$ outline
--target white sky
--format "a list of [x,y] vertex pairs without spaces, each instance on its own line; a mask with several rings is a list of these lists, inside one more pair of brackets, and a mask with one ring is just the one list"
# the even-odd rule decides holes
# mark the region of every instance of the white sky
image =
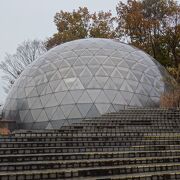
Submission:
[[[52,36],[53,33],[56,32],[56,28],[53,22],[53,18],[56,12],[62,10],[67,11],[71,11],[80,7],[88,7],[90,12],[99,11],[106,11],[110,10],[114,15],[116,12],[115,8],[119,0],[0,0],[0,61],[4,59],[5,53],[7,52],[11,54],[15,53],[17,46],[25,40],[41,39],[42,41],[48,37]],[[6,96],[2,88],[2,84],[3,82],[0,78],[0,102],[4,100]],[[121,1],[126,2],[126,0]]]

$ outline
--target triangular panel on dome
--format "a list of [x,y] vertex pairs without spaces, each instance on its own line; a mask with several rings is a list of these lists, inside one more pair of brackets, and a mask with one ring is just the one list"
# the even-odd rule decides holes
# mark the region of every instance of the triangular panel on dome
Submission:
[[121,95],[122,95],[126,102],[126,104],[129,104],[130,103],[133,96],[133,93],[124,91],[121,91]]
[[76,80],[78,78],[67,78],[69,79],[64,79],[64,81],[68,89],[70,89],[73,84]]
[[123,61],[119,62],[118,67],[129,68],[129,66],[126,62],[125,60],[121,60]]
[[102,89],[103,88],[104,88],[106,81],[107,83],[108,77],[95,77],[95,78]]
[[[51,81],[49,82],[51,90],[52,91],[48,93],[55,92],[56,89],[59,84],[60,80],[54,80],[56,81]],[[47,85],[47,87],[48,87],[48,86]]]
[[55,70],[53,66],[49,63],[42,65],[40,68],[44,73]]
[[79,97],[78,103],[92,103],[92,101],[87,92],[85,90],[80,98]]
[[117,91],[115,90],[104,90],[104,92],[108,98],[109,100],[109,102],[113,102],[113,101],[117,94]]
[[111,104],[96,104],[96,106],[98,110],[100,113],[100,114],[104,114],[107,113],[109,108]]
[[48,121],[48,118],[44,109],[43,108],[37,120],[35,121],[38,122],[44,122]]
[[67,87],[64,81],[63,80],[59,80],[57,83],[57,86],[54,92],[65,91],[67,90]]
[[78,66],[82,66],[84,64],[81,62],[81,58],[80,57],[78,58],[77,59],[74,64],[73,66],[75,67]]
[[55,69],[54,71],[50,71],[45,74],[48,81],[52,78],[56,71]]
[[77,104],[77,106],[82,116],[82,117],[86,117],[86,116],[93,104]]
[[44,84],[43,84],[36,86],[36,87],[38,94],[38,95],[42,95],[42,94],[44,90],[47,85],[45,82]]
[[118,57],[119,58],[115,57],[111,57],[111,60],[114,66],[117,66],[122,60],[122,58]]
[[78,79],[80,78],[77,78],[73,85],[72,85],[70,89],[72,90],[83,89],[84,89],[84,88],[80,80]]
[[21,121],[23,122],[29,110],[20,110],[19,113]]
[[72,90],[74,91],[70,91],[71,94],[73,98],[75,103],[77,102],[80,97],[81,97],[83,92],[85,91],[83,90]]
[[108,75],[108,76],[111,75],[112,71],[113,73],[114,68],[115,67],[103,65],[103,68]]
[[139,82],[131,80],[126,79],[126,81],[130,87],[131,87],[134,92],[135,92],[139,83]]
[[148,94],[140,82],[135,92],[138,94],[148,95]]
[[88,65],[89,70],[91,71],[92,75],[95,75],[98,70],[99,70],[100,66],[98,65]]
[[40,98],[41,102],[43,107],[44,107],[50,98],[51,96],[51,94],[46,94],[48,95],[40,96]]
[[127,76],[127,79],[135,81],[139,81],[138,80],[134,74],[130,71],[129,72]]
[[122,51],[117,50],[115,51],[111,54],[111,57],[117,57],[117,58],[121,57],[122,58],[128,55],[129,53]]
[[63,60],[60,66],[60,69],[67,68],[69,68],[71,65],[65,60]]
[[143,75],[143,73],[139,71],[135,70],[130,69],[132,70],[131,71],[135,76],[138,81],[140,81]]
[[98,64],[102,65],[105,61],[106,61],[107,57],[104,53],[104,56],[96,56],[96,58],[98,62]]
[[107,58],[103,64],[104,67],[104,65],[109,66],[113,66],[114,68],[114,65],[112,61],[111,62],[111,57]]
[[64,121],[63,126],[69,126],[70,125],[69,120],[65,120],[67,121]]
[[136,65],[133,65],[132,69],[137,70],[141,72],[145,72],[143,71],[147,70],[148,67],[146,65],[138,63],[134,64]]
[[115,68],[111,75],[111,77],[123,78],[123,77],[120,72],[117,68]]
[[153,97],[159,97],[160,95],[156,88],[154,87],[153,86],[150,92],[150,96]]
[[54,129],[53,128],[52,124],[50,123],[52,122],[49,122],[45,129],[50,130]]
[[[140,101],[142,105],[142,107],[146,107],[147,106],[147,102],[149,98],[149,97],[144,95],[138,94],[136,95],[137,97]],[[158,99],[159,99],[159,98],[158,97]]]
[[115,110],[115,112],[117,112],[121,110],[124,110],[125,109],[125,105],[113,104],[113,106]]
[[34,120],[30,110],[29,110],[26,115],[23,122],[25,123],[29,123],[34,122]]
[[[24,88],[20,88],[19,86],[17,94],[17,98],[25,98],[26,96]],[[33,92],[33,96],[37,96],[34,94]],[[156,82],[156,84],[157,84],[157,83]],[[31,94],[31,93],[30,92],[30,94]]]
[[137,95],[138,94],[134,94],[129,105],[132,106],[138,107],[142,107],[143,106]]
[[36,100],[33,104],[31,108],[33,109],[42,108],[42,104],[40,98],[38,97],[36,97]]
[[70,92],[67,92],[67,93],[63,99],[61,103],[62,104],[74,104],[75,103],[73,98]]
[[90,97],[93,103],[94,102],[95,102],[96,99],[99,95],[101,91],[102,90],[96,89],[89,89],[91,90],[87,90],[87,92]]
[[108,109],[107,113],[116,112],[116,111],[113,106],[112,103]]
[[59,69],[59,71],[62,77],[63,78],[69,70],[71,68],[69,67],[67,68],[65,68]]
[[133,66],[136,62],[137,61],[127,60],[126,58],[126,63],[128,64],[129,68],[132,68]]
[[32,98],[27,98],[29,108],[30,107],[31,108],[35,102],[37,98],[38,97],[30,97]]
[[116,87],[116,89],[120,89],[124,80],[124,79],[113,77],[111,78]]
[[[27,97],[34,97],[38,96],[38,93],[36,87],[34,87],[32,91],[29,93]],[[19,94],[20,92],[20,87],[18,92]],[[22,92],[21,91],[21,93],[22,93]]]
[[64,92],[60,92],[54,93],[55,96],[58,103],[59,105],[62,101],[62,100],[65,96],[67,92],[65,90]]
[[58,104],[58,103],[54,95],[55,94],[51,94],[51,96],[45,106],[46,107],[51,107],[59,105]]
[[57,73],[54,73],[50,80],[50,81],[59,80],[62,78],[60,72],[58,71],[55,72]]
[[76,105],[65,105],[61,106],[61,108],[63,112],[65,117],[68,118],[68,117],[70,113],[74,107]]
[[25,89],[25,93],[27,97],[34,88],[34,86],[32,87],[26,87]]
[[96,101],[94,102],[99,103],[109,103],[109,100],[105,94],[104,91],[101,91],[97,98],[96,97]]
[[97,71],[95,75],[98,76],[108,76],[108,75],[104,69],[102,68],[104,67],[100,67],[98,71]]
[[118,104],[127,105],[128,104],[122,95],[121,92],[118,92],[116,96],[113,101],[113,104]]
[[[92,56],[91,52],[87,49],[80,49],[82,50],[78,50],[78,55],[83,56]],[[76,52],[77,52],[77,51],[76,50]]]
[[116,85],[113,83],[112,79],[109,78],[104,87],[104,89],[108,89],[115,90],[117,89]]
[[101,88],[96,79],[94,78],[92,78],[92,79],[89,83],[87,87],[87,88],[92,89]]
[[121,86],[120,90],[122,91],[135,92],[133,90],[126,80],[124,80]]
[[32,108],[31,113],[33,117],[34,121],[37,121],[38,118],[42,110],[43,109],[35,109],[33,110]]
[[96,117],[97,117],[101,115],[95,105],[93,104],[88,112],[86,116],[86,118],[88,118],[91,117],[89,118]]
[[92,76],[92,74],[88,67],[84,67],[86,68],[81,72],[82,73],[78,76],[83,77],[87,77]]
[[95,57],[92,57],[88,63],[88,65],[99,65],[100,64]]
[[71,78],[76,77],[76,75],[75,71],[71,68],[70,69],[66,74],[64,77],[65,78]]
[[56,110],[52,116],[51,120],[52,118],[52,121],[57,120],[65,119],[64,113],[63,112],[59,106],[58,106]]
[[146,84],[153,85],[149,79],[148,79],[146,75],[142,75],[142,77],[140,81],[141,82]]
[[70,112],[69,117],[70,118],[82,118],[81,112],[80,114],[78,107],[77,109],[77,106],[74,106],[73,110]]
[[44,109],[46,110],[45,111],[48,118],[48,120],[52,120],[51,119],[57,108],[58,107],[49,107]]
[[81,65],[87,65],[90,61],[92,58],[92,56],[82,56],[84,57],[80,57],[81,63]]
[[81,73],[85,68],[85,66],[77,66],[73,67],[73,68],[76,74],[76,76],[79,76]]
[[79,77],[80,80],[84,88],[86,88],[89,84],[89,83],[92,79],[92,77]]
[[[106,49],[100,48],[99,51],[97,51],[95,55],[99,57],[104,57],[105,56],[106,57],[110,55],[111,53],[112,55],[113,50],[111,49]],[[103,45],[102,44],[102,46],[103,46]]]
[[66,120],[54,120],[52,121],[51,122],[51,123],[53,127],[53,129],[58,129],[63,126],[63,125]]
[[77,60],[77,56],[74,57],[66,58],[66,61],[72,66],[75,62]]
[[120,73],[122,78],[126,78],[129,71],[129,69],[128,68],[118,67],[118,69]]

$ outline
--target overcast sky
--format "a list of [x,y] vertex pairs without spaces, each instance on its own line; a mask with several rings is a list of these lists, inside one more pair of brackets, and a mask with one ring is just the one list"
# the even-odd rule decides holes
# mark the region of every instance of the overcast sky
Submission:
[[[62,10],[67,11],[71,11],[80,7],[88,7],[90,12],[99,11],[106,11],[110,10],[114,15],[116,11],[115,8],[119,0],[60,0],[0,0],[0,61],[3,60],[6,52],[11,54],[15,53],[16,49],[19,44],[25,40],[41,39],[42,41],[48,37],[52,36],[52,34],[56,32],[56,28],[53,22],[53,18],[56,12]],[[3,82],[0,78],[0,102],[5,99],[6,94],[3,92],[2,85]],[[124,2],[127,0],[123,0]]]

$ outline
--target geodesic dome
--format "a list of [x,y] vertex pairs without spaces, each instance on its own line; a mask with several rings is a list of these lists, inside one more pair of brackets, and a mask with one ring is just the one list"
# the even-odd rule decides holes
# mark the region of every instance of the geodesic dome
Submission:
[[16,120],[21,127],[27,129],[56,129],[64,125],[79,121],[85,118],[89,118],[109,112],[114,112],[128,106],[139,107],[145,107],[158,106],[161,93],[164,92],[166,86],[163,80],[163,76],[167,76],[164,68],[160,65],[151,57],[142,51],[129,45],[112,40],[106,39],[82,39],[62,44],[50,50],[27,67],[13,86],[7,97],[3,112],[6,119]]

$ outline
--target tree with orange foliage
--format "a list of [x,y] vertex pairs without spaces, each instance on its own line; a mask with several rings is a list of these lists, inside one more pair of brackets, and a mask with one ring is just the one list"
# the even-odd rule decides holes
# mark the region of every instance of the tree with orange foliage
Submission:
[[145,51],[156,59],[162,64],[166,66],[173,66],[178,67],[178,64],[180,64],[180,6],[173,0],[144,0],[140,1],[136,0],[128,0],[127,4],[120,2],[117,6],[117,13],[118,15],[117,20],[118,24],[117,31],[128,39],[131,44]]
[[112,16],[111,12],[103,12],[103,11],[96,13],[91,14],[86,7],[82,8],[80,7],[77,11],[69,12],[61,11],[57,13],[56,14],[54,18],[54,22],[57,28],[58,32],[48,39],[46,45],[47,49],[49,49],[59,44],[73,40],[91,37],[108,38],[115,38],[116,34],[114,26],[114,19]]

